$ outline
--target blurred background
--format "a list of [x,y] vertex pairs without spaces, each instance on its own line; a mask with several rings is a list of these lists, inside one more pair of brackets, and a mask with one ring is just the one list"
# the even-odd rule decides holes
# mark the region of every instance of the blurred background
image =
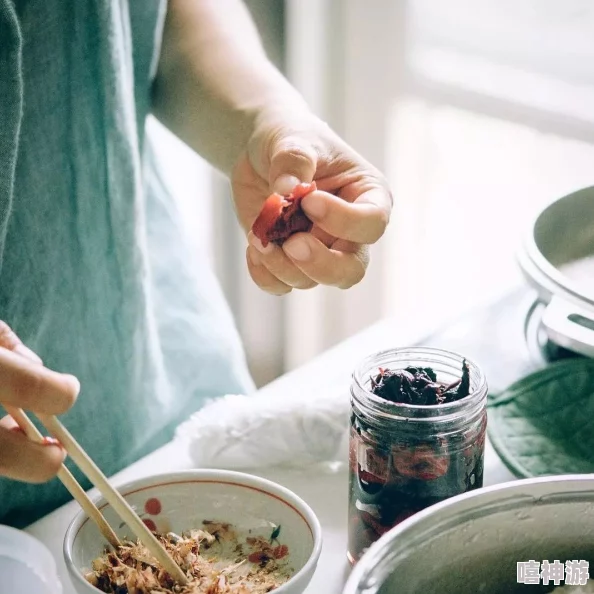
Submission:
[[248,3],[272,59],[308,99],[313,109],[389,177],[396,203],[392,223],[384,239],[372,249],[372,262],[365,281],[347,292],[324,287],[279,298],[266,295],[254,286],[245,267],[245,241],[233,216],[228,182],[153,121],[150,126],[159,139],[163,158],[180,199],[194,250],[206,250],[225,290],[243,338],[256,383],[262,385],[384,317],[395,317],[404,335],[427,332],[474,307],[495,300],[522,282],[514,257],[528,220],[544,203],[592,183],[594,167],[594,3],[587,0],[366,0],[253,0]]

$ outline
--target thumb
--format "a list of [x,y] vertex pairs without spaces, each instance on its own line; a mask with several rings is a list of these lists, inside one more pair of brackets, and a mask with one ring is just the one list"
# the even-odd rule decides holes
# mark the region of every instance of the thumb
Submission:
[[312,182],[316,171],[318,155],[312,144],[296,136],[289,135],[278,139],[271,148],[271,153],[269,175],[269,181],[272,191],[284,195],[289,194],[299,182]]

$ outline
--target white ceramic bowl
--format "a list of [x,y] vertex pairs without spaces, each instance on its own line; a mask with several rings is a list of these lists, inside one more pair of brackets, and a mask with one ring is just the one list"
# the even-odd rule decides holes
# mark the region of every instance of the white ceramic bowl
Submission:
[[61,594],[62,588],[53,556],[43,544],[32,536],[22,531],[6,526],[0,526],[0,593],[15,592],[34,592],[38,594]]
[[[152,521],[159,532],[171,531],[178,533],[201,526],[203,520],[227,522],[235,526],[240,533],[252,530],[252,534],[269,534],[271,525],[282,526],[278,541],[289,548],[288,562],[295,572],[290,580],[275,590],[275,594],[300,594],[304,592],[314,573],[321,553],[322,539],[320,523],[311,508],[299,497],[284,487],[259,477],[237,472],[218,470],[193,470],[152,476],[126,484],[117,488],[148,524]],[[73,584],[78,594],[97,594],[98,590],[85,580],[83,572],[90,569],[92,560],[102,554],[106,543],[94,523],[81,510],[69,526],[64,540],[64,557]],[[119,537],[132,536],[126,526],[118,528],[121,523],[109,505],[101,498],[95,501]],[[152,514],[145,511],[146,506]]]

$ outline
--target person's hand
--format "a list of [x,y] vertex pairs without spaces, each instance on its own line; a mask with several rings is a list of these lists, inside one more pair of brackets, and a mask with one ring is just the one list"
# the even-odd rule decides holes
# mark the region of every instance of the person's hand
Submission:
[[[73,376],[55,372],[45,367],[40,358],[24,345],[5,322],[0,321],[0,403],[9,407],[19,408],[45,414],[56,415],[66,412],[74,403],[80,389],[79,381]],[[55,440],[46,439],[44,444],[32,442],[26,437],[12,417],[6,416],[0,419],[0,476],[28,482],[38,483],[47,481],[57,473],[65,457],[65,452]]]
[[[362,280],[369,262],[368,245],[376,242],[383,234],[389,221],[392,205],[392,196],[384,176],[351,148],[324,123],[310,113],[280,111],[260,117],[246,150],[237,162],[231,177],[234,199],[239,220],[248,237],[246,256],[249,271],[256,284],[267,292],[278,295],[286,294],[294,288],[308,289],[320,284],[347,289]],[[316,181],[318,191],[308,194],[302,201],[302,208],[314,224],[311,233],[295,233],[280,247],[271,243],[264,248],[250,230],[270,192],[288,195],[297,183]]]

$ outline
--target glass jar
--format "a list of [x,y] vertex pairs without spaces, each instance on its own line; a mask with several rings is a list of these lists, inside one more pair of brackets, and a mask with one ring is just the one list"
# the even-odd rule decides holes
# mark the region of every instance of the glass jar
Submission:
[[348,557],[351,564],[356,563],[368,547],[387,531],[415,513],[447,498],[482,487],[483,481],[484,447],[487,418],[486,414],[487,384],[483,372],[472,362],[467,359],[470,387],[468,396],[449,403],[434,405],[418,405],[395,403],[373,394],[371,380],[378,375],[380,369],[393,371],[413,367],[432,367],[440,384],[449,385],[461,379],[465,358],[455,353],[433,348],[417,347],[383,351],[366,358],[353,373],[351,388],[351,410],[349,461],[349,496]]

